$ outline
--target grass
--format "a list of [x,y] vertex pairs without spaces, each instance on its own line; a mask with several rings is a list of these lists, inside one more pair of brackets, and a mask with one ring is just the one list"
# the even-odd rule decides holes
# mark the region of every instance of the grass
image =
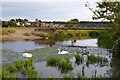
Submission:
[[14,28],[2,28],[2,35],[4,35],[15,34],[16,33],[16,29]]

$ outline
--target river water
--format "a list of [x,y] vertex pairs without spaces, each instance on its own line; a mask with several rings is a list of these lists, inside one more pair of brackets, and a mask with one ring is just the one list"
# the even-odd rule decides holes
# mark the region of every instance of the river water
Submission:
[[[110,64],[112,56],[111,55],[108,50],[104,48],[100,48],[97,43],[97,39],[83,39],[81,40],[76,40],[70,41],[72,40],[64,41],[56,41],[51,47],[51,44],[45,44],[41,42],[40,44],[36,43],[36,41],[3,41],[5,42],[1,43],[2,45],[2,64],[8,64],[20,59],[23,59],[23,57],[21,57],[22,52],[28,52],[32,53],[35,67],[36,70],[38,70],[39,76],[43,77],[41,78],[46,78],[50,76],[54,76],[52,77],[57,78],[63,77],[64,74],[68,74],[72,73],[75,74],[80,73],[82,74],[81,70],[83,65],[84,66],[85,66],[84,74],[88,77],[92,77],[94,75],[95,69],[97,72],[97,76],[101,76],[108,77],[112,74],[110,72],[111,68]],[[99,55],[104,57],[108,59],[108,63],[104,63],[106,64],[100,66],[96,64],[90,64],[88,68],[85,64],[86,63],[80,64],[82,65],[77,65],[75,64],[75,60],[74,56],[70,56],[68,55],[73,66],[73,70],[67,73],[61,73],[61,71],[56,67],[52,67],[46,66],[46,60],[45,60],[47,56],[54,55],[58,55],[58,53],[57,49],[60,48],[61,50],[65,50],[70,52],[70,54],[75,54],[81,50],[82,48],[86,48],[86,50],[90,53],[95,55]],[[65,55],[60,55],[63,56]]]

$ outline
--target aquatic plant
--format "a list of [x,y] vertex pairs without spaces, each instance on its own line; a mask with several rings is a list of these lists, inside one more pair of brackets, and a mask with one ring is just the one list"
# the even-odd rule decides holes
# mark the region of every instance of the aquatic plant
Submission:
[[12,77],[14,80],[19,80],[17,79],[18,77],[18,73],[14,73],[13,72]]
[[18,71],[17,70],[16,66],[14,64],[10,64],[8,67],[8,69],[10,72],[11,73]]
[[22,61],[18,60],[15,62],[15,65],[18,71],[19,69],[19,71],[22,70]]
[[77,78],[80,80],[82,80],[82,77],[80,73],[77,73]]
[[5,78],[10,78],[10,72],[8,70],[4,70],[3,68],[2,72],[2,76],[3,80]]
[[48,60],[45,62],[47,62],[47,66],[54,66],[54,67],[58,66],[60,62],[60,58],[56,56],[52,56],[46,59]]
[[75,54],[75,58],[77,63],[80,63],[78,62],[83,63],[83,57],[78,54]]
[[59,62],[61,63],[57,66],[62,70],[60,71],[65,72],[73,69],[72,63],[70,62],[67,61],[69,60],[63,59]]
[[107,59],[99,56],[89,55],[88,54],[88,59],[87,64],[89,61],[90,64],[95,63],[101,63],[102,65],[103,62],[107,62]]
[[35,70],[30,70],[28,73],[28,78],[38,78],[38,72]]

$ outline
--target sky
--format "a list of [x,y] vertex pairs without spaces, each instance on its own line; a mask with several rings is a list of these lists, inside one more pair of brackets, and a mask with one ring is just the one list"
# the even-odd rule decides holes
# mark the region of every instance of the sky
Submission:
[[90,6],[93,8],[95,8],[96,4],[96,2],[103,1],[101,0],[2,0],[0,4],[1,4],[1,6],[0,10],[2,11],[1,18],[3,20],[8,20],[13,19],[20,18],[24,19],[25,18],[29,20],[34,21],[37,17],[39,20],[46,21],[68,21],[68,20],[76,18],[80,20],[78,21],[92,21],[92,17],[93,13],[86,7],[85,6],[86,1],[89,2]]

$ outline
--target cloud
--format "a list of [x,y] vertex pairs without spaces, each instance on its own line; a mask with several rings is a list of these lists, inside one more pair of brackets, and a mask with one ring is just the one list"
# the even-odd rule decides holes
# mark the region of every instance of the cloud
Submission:
[[[38,18],[42,20],[51,20],[53,21],[58,20],[62,20],[66,21],[72,18],[77,18],[81,20],[93,20],[91,19],[92,13],[89,9],[85,7],[85,1],[81,1],[83,2],[2,2],[2,16],[3,20],[8,20],[12,18],[26,18],[31,20],[35,20],[33,19]],[[90,2],[91,6],[93,7],[95,6],[95,2]],[[70,0],[72,1],[74,0]]]

